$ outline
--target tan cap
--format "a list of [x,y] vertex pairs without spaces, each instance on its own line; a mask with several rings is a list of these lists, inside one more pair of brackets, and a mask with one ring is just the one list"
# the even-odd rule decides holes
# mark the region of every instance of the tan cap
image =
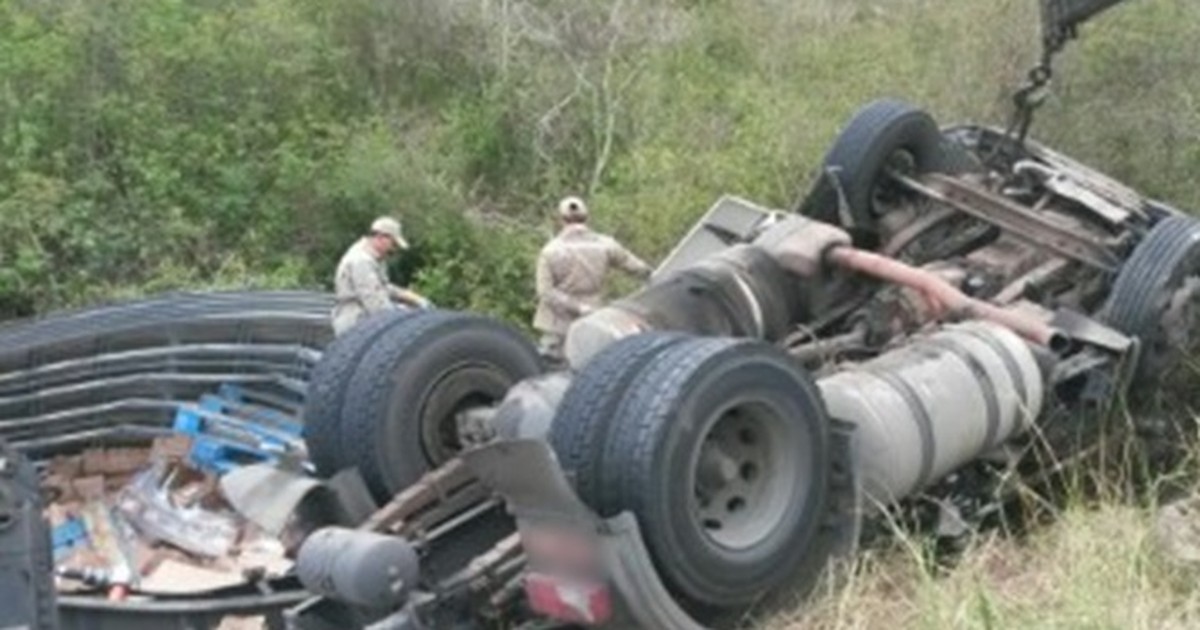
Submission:
[[374,233],[386,235],[392,238],[398,247],[402,249],[409,249],[409,244],[403,236],[400,222],[392,217],[379,217],[371,224],[371,232]]
[[588,209],[585,202],[580,198],[576,196],[568,196],[560,201],[558,207],[559,216],[564,219],[573,219],[578,220],[588,218]]

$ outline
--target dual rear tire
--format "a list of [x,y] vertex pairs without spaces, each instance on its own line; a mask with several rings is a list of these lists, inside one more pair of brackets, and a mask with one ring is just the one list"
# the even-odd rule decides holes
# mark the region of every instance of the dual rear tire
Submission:
[[782,584],[801,566],[825,514],[829,467],[829,424],[821,398],[810,377],[777,348],[755,341],[649,333],[617,342],[591,360],[574,378],[563,399],[550,434],[550,441],[581,497],[605,517],[627,510],[635,515],[658,572],[670,591],[691,610],[741,608]]
[[533,343],[512,327],[481,315],[444,311],[423,311],[414,313],[386,313],[367,319],[331,343],[315,370],[305,409],[305,435],[310,455],[320,474],[329,476],[342,469],[356,466],[375,497],[382,501],[418,480],[424,473],[452,458],[463,446],[459,436],[459,414],[499,403],[514,384],[543,370]]
[[[744,607],[787,580],[802,563],[825,514],[829,464],[829,425],[820,396],[810,377],[776,347],[750,340],[697,338],[675,333],[655,333],[619,340],[576,373],[556,413],[549,438],[564,468],[583,499],[604,516],[633,511],[658,570],[673,594],[695,611]],[[543,371],[535,347],[517,331],[491,319],[463,313],[421,312],[378,316],[365,321],[330,344],[316,370],[306,407],[306,439],[319,472],[325,476],[355,465],[378,500],[385,500],[458,452],[456,417],[462,410],[498,403],[515,383]]]

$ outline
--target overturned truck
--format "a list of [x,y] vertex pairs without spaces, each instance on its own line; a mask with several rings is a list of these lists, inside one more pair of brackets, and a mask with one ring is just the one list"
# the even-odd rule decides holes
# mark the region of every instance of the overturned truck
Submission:
[[[576,321],[566,339],[567,369],[545,370],[530,343],[508,327],[475,314],[437,312],[380,316],[331,345],[318,367],[307,412],[310,446],[319,469],[329,473],[356,466],[385,507],[358,530],[328,529],[310,537],[300,553],[300,578],[319,596],[294,611],[296,621],[336,626],[435,627],[561,623],[611,627],[690,628],[718,625],[777,591],[808,585],[835,557],[852,551],[865,521],[919,493],[937,493],[941,510],[961,516],[987,501],[1005,501],[1001,479],[1039,467],[1044,448],[1059,456],[1078,448],[1112,403],[1167,377],[1193,345],[1200,266],[1200,221],[1024,137],[1023,130],[964,125],[939,127],[928,113],[902,102],[883,99],[860,109],[836,139],[809,194],[792,210],[767,209],[737,197],[723,197],[704,215],[642,289]],[[1048,3],[1061,9],[1051,46],[1075,30],[1084,3]]]
[[[807,587],[832,561],[851,552],[874,516],[923,494],[936,496],[937,516],[968,521],[1006,499],[1004,480],[1040,468],[1046,448],[1056,456],[1077,451],[1110,405],[1167,377],[1193,345],[1200,276],[1200,221],[1025,137],[1038,92],[1049,78],[1049,59],[1089,16],[1117,2],[1044,1],[1046,56],[1017,98],[1018,114],[1009,130],[969,125],[941,127],[923,110],[893,99],[870,103],[850,119],[828,152],[810,191],[793,209],[771,209],[737,197],[723,197],[698,221],[643,288],[574,323],[566,342],[568,366],[550,368],[518,330],[480,315],[445,311],[392,313],[371,318],[322,348],[317,364],[302,368],[306,452],[322,476],[355,469],[381,507],[360,525],[320,527],[299,548],[296,573],[312,596],[287,612],[296,628],[598,627],[683,629],[722,626],[773,594]],[[48,437],[9,435],[30,453]]]

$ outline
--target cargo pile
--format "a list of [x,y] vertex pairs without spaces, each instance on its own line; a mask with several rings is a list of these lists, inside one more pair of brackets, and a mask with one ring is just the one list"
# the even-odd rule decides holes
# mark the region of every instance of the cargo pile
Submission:
[[303,469],[302,447],[296,444],[301,426],[277,416],[270,423],[224,414],[236,405],[242,413],[253,409],[259,418],[272,415],[270,408],[207,395],[199,405],[180,407],[171,434],[158,437],[145,446],[90,447],[77,454],[52,456],[42,467],[41,484],[47,507],[45,513],[51,528],[57,586],[61,593],[104,592],[109,599],[119,600],[138,595],[196,595],[282,577],[292,566],[283,542],[235,510],[220,490],[219,477],[248,463],[267,462]]
[[[256,464],[289,471],[309,483],[300,422],[312,369],[333,334],[328,322],[333,299],[328,293],[293,291],[235,291],[169,294],[51,314],[37,319],[0,323],[0,439],[37,468],[29,490],[41,485],[45,515],[51,523],[59,626],[65,628],[167,627],[185,620],[187,627],[213,627],[224,618],[264,616],[280,626],[282,610],[306,597],[297,580],[291,577],[285,531],[260,525],[252,516],[254,501],[231,502],[221,483],[235,472],[252,470]],[[14,545],[35,544],[35,532],[9,532]]]

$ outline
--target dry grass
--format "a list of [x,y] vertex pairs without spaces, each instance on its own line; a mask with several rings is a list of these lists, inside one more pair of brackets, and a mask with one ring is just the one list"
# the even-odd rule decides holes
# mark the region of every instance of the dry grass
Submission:
[[840,585],[820,594],[806,605],[766,621],[761,627],[767,629],[804,628],[835,630],[882,628],[1047,628],[1190,628],[1200,626],[1200,593],[1190,587],[1196,576],[1193,569],[1175,566],[1162,555],[1152,531],[1153,512],[1133,507],[1106,505],[1096,508],[1071,507],[1052,525],[1021,541],[996,535],[985,536],[975,542],[956,567],[936,576],[913,541],[902,541],[893,549],[865,554],[853,569],[844,573]]
[[[932,539],[895,529],[886,541],[865,550],[852,559],[853,565],[840,567],[806,600],[755,625],[766,630],[800,628],[821,630],[978,628],[1103,629],[1200,628],[1200,591],[1194,587],[1200,575],[1200,493],[1196,473],[1200,468],[1200,449],[1195,444],[1197,416],[1187,411],[1191,390],[1183,390],[1164,405],[1138,412],[1144,418],[1159,418],[1189,434],[1183,457],[1158,472],[1147,474],[1142,443],[1126,432],[1131,415],[1123,414],[1103,450],[1113,454],[1071,466],[1072,481],[1058,504],[1038,500],[1036,523],[1017,536],[993,529],[976,534],[953,562],[936,563]],[[1172,522],[1164,520],[1159,506],[1182,497],[1190,497]]]

